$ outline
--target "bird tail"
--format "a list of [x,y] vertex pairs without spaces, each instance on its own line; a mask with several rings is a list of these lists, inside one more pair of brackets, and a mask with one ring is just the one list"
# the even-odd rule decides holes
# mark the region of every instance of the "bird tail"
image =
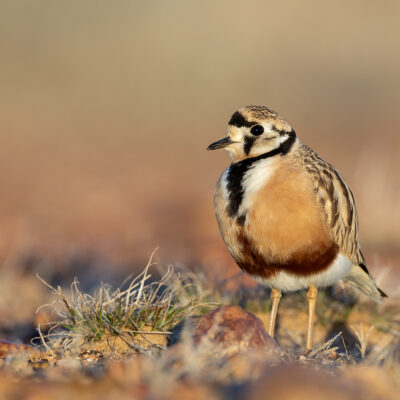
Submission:
[[357,265],[353,265],[348,275],[343,279],[357,288],[373,300],[379,303],[382,301],[382,298],[388,297],[376,284],[374,280],[364,265],[363,266]]

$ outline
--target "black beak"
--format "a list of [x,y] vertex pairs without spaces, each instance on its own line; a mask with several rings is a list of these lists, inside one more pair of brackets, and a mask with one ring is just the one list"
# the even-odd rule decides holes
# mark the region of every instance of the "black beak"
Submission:
[[226,146],[230,145],[228,144],[236,143],[229,138],[231,137],[226,137],[222,139],[211,144],[207,147],[207,150],[213,150],[226,147]]

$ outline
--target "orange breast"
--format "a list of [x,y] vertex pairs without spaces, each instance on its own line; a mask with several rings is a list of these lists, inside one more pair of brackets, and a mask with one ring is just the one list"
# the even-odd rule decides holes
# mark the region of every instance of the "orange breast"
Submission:
[[307,275],[324,270],[331,264],[338,252],[338,247],[331,237],[328,230],[323,212],[314,194],[311,180],[302,170],[291,163],[287,163],[278,169],[263,187],[253,196],[250,208],[247,213],[248,223],[238,233],[238,239],[241,249],[241,257],[237,261],[241,268],[252,274],[268,277],[283,269],[297,275]]

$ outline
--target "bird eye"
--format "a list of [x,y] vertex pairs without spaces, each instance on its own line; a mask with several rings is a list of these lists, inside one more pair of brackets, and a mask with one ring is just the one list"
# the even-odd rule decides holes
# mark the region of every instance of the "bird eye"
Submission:
[[264,128],[260,125],[255,125],[250,129],[250,133],[256,136],[257,136],[261,135],[264,131]]

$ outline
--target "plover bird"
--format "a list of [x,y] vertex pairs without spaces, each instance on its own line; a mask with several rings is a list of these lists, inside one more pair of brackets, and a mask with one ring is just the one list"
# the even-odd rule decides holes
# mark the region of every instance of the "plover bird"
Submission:
[[281,293],[306,289],[309,305],[308,328],[306,350],[312,350],[312,329],[318,288],[329,286],[342,279],[350,282],[377,302],[386,296],[377,286],[368,270],[359,244],[357,215],[354,197],[350,189],[336,169],[322,159],[309,147],[301,143],[293,129],[281,115],[264,106],[246,106],[235,112],[229,121],[228,136],[208,146],[208,151],[223,148],[229,151],[232,163],[223,173],[216,186],[214,205],[220,231],[229,250],[239,267],[259,282],[271,288],[272,307],[268,334],[274,336],[276,316]]

